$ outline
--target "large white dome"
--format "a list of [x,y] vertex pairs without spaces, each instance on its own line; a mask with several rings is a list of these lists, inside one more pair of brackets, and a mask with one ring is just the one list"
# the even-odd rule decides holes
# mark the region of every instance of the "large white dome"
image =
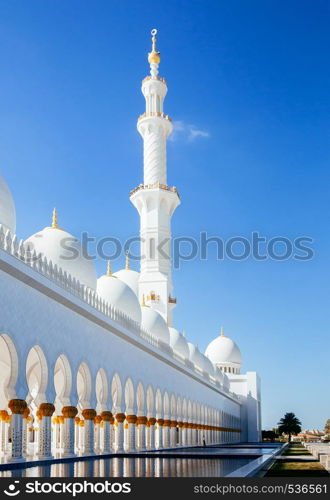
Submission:
[[94,289],[96,288],[97,278],[96,272],[93,261],[87,257],[86,252],[80,241],[69,233],[57,227],[56,217],[52,227],[46,227],[41,231],[29,237],[25,242],[30,249],[34,249],[38,255],[40,254],[53,262],[52,263],[68,273],[82,284]]
[[222,334],[212,341],[207,347],[205,353],[208,358],[215,364],[218,366],[237,366],[238,369],[242,363],[242,359],[240,350],[236,343],[231,339],[224,335],[222,330]]
[[16,213],[14,201],[12,195],[8,186],[4,179],[0,174],[0,224],[3,225],[5,230],[10,230],[13,235],[16,233]]
[[161,314],[147,306],[142,306],[142,317],[141,326],[148,332],[163,342],[169,344],[170,340],[170,336],[169,329],[166,324],[166,323]]
[[131,288],[137,297],[138,295],[138,287],[140,274],[137,271],[129,269],[123,269],[114,273],[114,275]]
[[181,333],[176,329],[172,327],[169,327],[170,339],[170,345],[172,348],[174,352],[178,353],[181,357],[190,359],[189,358],[189,349],[188,344],[183,334]]
[[132,318],[135,322],[141,323],[141,308],[137,297],[131,288],[117,277],[108,274],[100,277],[97,281],[97,292],[100,297],[112,305]]

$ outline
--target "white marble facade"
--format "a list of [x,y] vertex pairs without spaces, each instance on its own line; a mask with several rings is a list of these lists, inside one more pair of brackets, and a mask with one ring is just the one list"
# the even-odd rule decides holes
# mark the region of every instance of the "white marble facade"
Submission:
[[[171,218],[180,201],[177,189],[167,185],[166,140],[172,129],[170,118],[162,111],[167,89],[165,80],[157,76],[160,58],[154,33],[152,50],[149,54],[150,76],[143,81],[142,91],[146,101],[146,112],[138,119],[138,129],[144,140],[144,183],[131,192],[131,201],[140,213],[141,259],[140,273],[131,269],[128,260],[125,269],[113,274],[109,265],[106,273],[97,279],[93,261],[86,258],[78,240],[58,226],[57,215],[54,211],[52,224],[23,241],[17,239],[15,204],[5,180],[0,176],[0,455],[5,460],[19,461],[30,457],[49,458],[55,455],[67,456],[101,454],[183,446],[193,446],[211,443],[233,443],[259,440],[261,432],[260,403],[260,382],[255,372],[241,373],[241,356],[238,346],[223,333],[208,345],[205,355],[174,327],[173,311],[176,304],[173,294],[170,247],[166,258],[156,250],[162,242],[171,238]],[[67,260],[63,254],[63,238],[72,243],[76,258]]]

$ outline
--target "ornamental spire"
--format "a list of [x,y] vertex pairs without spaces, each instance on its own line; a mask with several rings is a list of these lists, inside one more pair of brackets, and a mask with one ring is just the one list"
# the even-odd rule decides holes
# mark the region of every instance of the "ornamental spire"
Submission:
[[152,77],[157,77],[158,73],[158,66],[160,62],[160,52],[157,52],[156,48],[156,44],[157,38],[156,40],[157,29],[153,29],[151,30],[152,40],[152,49],[150,53],[149,51],[148,57],[148,61],[150,65],[150,72]]
[[221,325],[221,330],[220,335],[221,337],[225,337],[224,331],[224,327],[222,326]]
[[111,269],[111,262],[112,261],[108,260],[107,269],[107,274],[105,275],[109,276],[112,276]]
[[129,252],[127,250],[126,255],[126,259],[125,268],[126,270],[130,270],[131,269],[130,266],[129,256]]
[[53,209],[52,218],[52,226],[50,226],[54,229],[58,229],[57,218],[57,212],[56,208]]

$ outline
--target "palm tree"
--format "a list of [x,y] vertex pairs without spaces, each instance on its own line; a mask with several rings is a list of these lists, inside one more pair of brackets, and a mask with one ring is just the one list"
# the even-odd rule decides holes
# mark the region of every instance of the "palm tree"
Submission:
[[294,413],[290,412],[285,414],[283,418],[282,417],[278,424],[278,429],[279,433],[280,433],[288,434],[288,438],[289,444],[291,441],[291,434],[295,435],[301,432],[301,424],[300,420],[296,417]]

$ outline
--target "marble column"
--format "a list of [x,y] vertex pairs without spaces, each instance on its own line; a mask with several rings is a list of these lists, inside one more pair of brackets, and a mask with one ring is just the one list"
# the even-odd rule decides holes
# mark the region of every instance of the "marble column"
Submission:
[[182,446],[185,447],[187,446],[187,422],[183,421],[185,422],[182,422]]
[[148,421],[147,417],[143,416],[139,416],[138,418],[137,416],[138,434],[139,437],[138,442],[138,448],[141,452],[142,451],[146,449],[146,426],[148,422]]
[[79,436],[78,445],[79,453],[82,454],[84,453],[85,438],[84,429],[85,425],[85,421],[82,419],[80,419],[79,426]]
[[100,444],[100,449],[103,454],[106,454],[111,453],[111,421],[113,418],[112,413],[109,411],[103,411],[101,414],[102,421],[103,425],[102,440]]
[[135,452],[136,450],[136,430],[137,416],[135,415],[128,415],[127,414],[126,419],[128,426],[126,449],[125,451],[130,452]]
[[160,418],[158,418],[157,421],[157,425],[158,443],[157,448],[159,449],[163,448],[163,428],[164,420]]
[[182,435],[183,427],[183,423],[182,421],[178,421],[177,423],[178,427],[178,441],[177,446],[181,447],[182,445]]
[[52,458],[51,443],[51,419],[56,407],[51,403],[42,403],[39,407],[39,414],[41,418],[39,425],[39,436],[37,454],[38,459],[48,459]]
[[123,422],[124,422],[126,418],[125,414],[121,413],[117,413],[116,416],[116,452],[121,454],[124,450],[124,443]]
[[83,415],[85,425],[84,426],[84,455],[88,456],[89,455],[94,455],[94,419],[96,416],[96,411],[93,409],[86,409],[82,410],[82,417]]
[[164,421],[163,428],[163,447],[165,448],[169,448],[170,446],[170,425],[171,421],[169,419],[165,419]]
[[100,433],[101,435],[101,426],[102,418],[100,415],[96,415],[95,419],[94,420],[94,448],[95,452],[100,453],[100,448],[101,438]]
[[11,420],[11,436],[12,448],[10,456],[8,458],[9,461],[15,462],[24,461],[25,459],[22,454],[23,442],[23,416],[24,412],[27,407],[27,404],[25,400],[17,399],[13,399],[8,402],[8,406],[12,413]]
[[170,427],[170,446],[171,448],[175,448],[177,444],[177,421],[173,420],[171,420]]
[[0,456],[4,456],[5,454],[6,446],[5,446],[6,426],[6,421],[8,414],[6,410],[1,410],[0,413]]
[[23,434],[22,453],[23,457],[26,457],[27,455],[28,434],[28,422],[30,419],[29,415],[30,411],[31,410],[27,407],[24,412],[23,415]]
[[151,450],[155,449],[155,428],[156,418],[149,418],[148,420],[149,430],[149,434],[148,449],[152,449]]
[[62,457],[71,457],[75,455],[75,418],[78,412],[77,408],[73,406],[66,406],[62,408],[63,419],[64,417],[63,432],[64,436],[63,442]]
[[74,430],[74,447],[76,454],[79,450],[79,434],[80,426],[79,428],[80,419],[77,415],[74,419],[74,425],[75,423]]

